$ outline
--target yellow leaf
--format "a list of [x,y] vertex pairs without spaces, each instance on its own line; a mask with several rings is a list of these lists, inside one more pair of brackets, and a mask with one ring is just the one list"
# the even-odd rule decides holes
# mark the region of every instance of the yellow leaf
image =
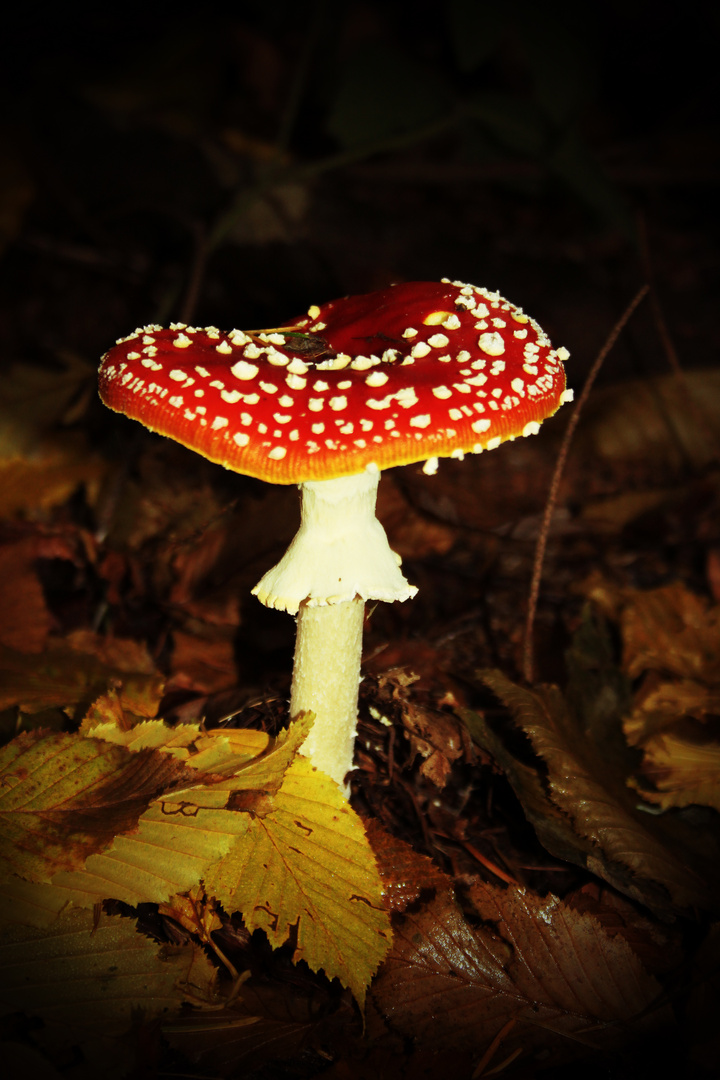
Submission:
[[[151,805],[140,819],[136,830],[130,835],[118,836],[104,852],[89,857],[82,869],[55,874],[52,885],[68,900],[82,906],[89,906],[110,897],[135,905],[141,902],[162,902],[193,887],[203,877],[206,867],[229,851],[234,840],[245,832],[249,824],[249,815],[203,804],[215,802],[213,789],[200,787],[164,797]],[[229,794],[225,790],[220,796],[226,801]]]
[[[83,868],[56,874],[51,883],[67,899],[84,906],[112,897],[134,905],[141,902],[163,902],[194,887],[203,877],[207,867],[227,854],[236,840],[244,835],[251,823],[251,816],[231,804],[238,792],[257,792],[262,797],[279,788],[288,765],[303,740],[312,721],[302,717],[272,742],[266,734],[252,731],[230,730],[217,737],[201,737],[197,742],[203,749],[187,758],[187,766],[198,769],[202,782],[162,794],[140,817],[137,827],[131,834],[118,836],[106,850],[87,859]],[[203,782],[210,769],[217,779],[212,783]]]
[[50,885],[27,881],[11,874],[4,875],[0,892],[0,925],[16,923],[29,926],[46,927],[51,924],[67,904],[67,898],[58,892]]
[[49,882],[55,872],[75,869],[90,855],[111,845],[116,833],[134,829],[142,812],[161,791],[187,778],[182,766],[168,756],[148,751],[135,754],[100,740],[36,731],[21,734],[0,751],[0,863],[6,871],[34,881]]
[[248,930],[264,929],[274,949],[287,941],[292,927],[298,926],[294,960],[305,960],[315,972],[321,969],[350,988],[362,1007],[369,982],[391,944],[390,920],[383,904],[382,882],[362,823],[330,779],[317,771],[306,758],[298,756],[288,770],[282,786],[274,800],[275,808],[264,817],[255,817],[245,835],[237,840],[229,854],[209,869],[205,876],[205,888],[230,912],[241,911]]
[[186,762],[190,756],[190,747],[201,737],[201,730],[198,724],[179,724],[172,726],[160,719],[138,720],[133,714],[128,715],[123,711],[118,691],[111,689],[93,703],[80,727],[81,734],[98,738],[135,751],[143,749],[158,749]]

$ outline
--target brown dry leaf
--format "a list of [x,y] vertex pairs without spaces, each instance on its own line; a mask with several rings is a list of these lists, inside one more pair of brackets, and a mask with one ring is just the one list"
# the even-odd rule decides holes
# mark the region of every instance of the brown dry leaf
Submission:
[[173,631],[173,651],[171,667],[172,686],[176,689],[186,689],[206,694],[215,693],[229,688],[236,684],[237,680],[233,634],[222,627],[205,628],[202,636],[187,633],[177,630]]
[[[621,1045],[638,1017],[654,1001],[660,989],[622,938],[611,939],[594,918],[572,911],[554,897],[542,899],[520,888],[503,889],[480,883],[470,889],[470,898],[486,926],[472,930],[449,890],[442,891],[426,906],[395,919],[395,943],[372,988],[374,1001],[393,1029],[414,1040],[417,1047],[425,1049],[482,1052],[510,1020],[516,1024],[503,1046],[503,1055],[516,1048],[552,1050],[561,1059],[574,1057],[580,1047]],[[653,1016],[637,1023],[646,1026],[669,1019]]]
[[684,371],[681,379],[672,374],[629,381],[595,392],[588,404],[576,443],[578,475],[588,475],[588,459],[601,464],[600,473],[613,468],[634,469],[639,476],[652,474],[656,484],[659,477],[685,475],[688,461],[700,468],[716,459],[718,448],[717,433],[720,429],[720,372],[707,370]]
[[387,533],[392,548],[403,560],[427,558],[432,555],[445,555],[456,541],[456,532],[450,525],[426,515],[421,515],[406,499],[391,473],[384,477],[378,491],[377,515]]
[[630,590],[624,592],[620,623],[623,640],[623,665],[632,679],[647,671],[656,671],[682,678],[694,679],[720,685],[720,605],[709,607],[705,601],[689,591],[682,584],[674,584],[662,588],[645,592]]
[[159,914],[173,919],[186,929],[189,933],[197,935],[203,942],[208,942],[213,931],[221,928],[222,923],[216,911],[217,905],[207,898],[204,888],[199,884],[185,894],[179,894],[173,897],[168,901],[159,905]]
[[18,705],[23,712],[32,713],[55,707],[72,706],[97,697],[113,685],[118,686],[122,708],[141,716],[152,717],[156,715],[164,685],[162,677],[155,673],[144,646],[132,641],[105,640],[87,631],[78,631],[60,642],[54,642],[41,654],[25,655],[0,645],[0,709]]
[[141,1009],[146,1019],[177,1012],[190,995],[194,1002],[214,1003],[215,970],[200,947],[164,947],[136,932],[135,920],[101,914],[96,918],[92,912],[74,910],[62,914],[49,929],[7,927],[0,943],[0,1009],[5,1014],[22,1011],[60,1029],[67,1044],[81,1043],[92,1034],[106,1036],[119,1035],[129,1028],[133,1014]]
[[22,652],[38,652],[42,650],[52,627],[52,618],[45,602],[44,594],[35,569],[37,544],[32,539],[0,547],[0,610],[2,614],[0,625],[0,644]]
[[243,986],[240,1001],[219,1013],[205,1012],[197,1016],[169,1021],[163,1025],[163,1032],[172,1046],[180,1050],[201,1068],[204,1074],[239,1077],[253,1073],[272,1061],[298,1057],[308,1045],[318,1040],[327,1024],[322,1008],[322,1000],[318,1002],[312,996],[293,993],[290,986],[255,985],[251,983]]
[[108,464],[90,450],[81,434],[65,432],[51,434],[47,433],[68,415],[74,400],[85,393],[95,378],[94,369],[75,357],[65,356],[62,370],[52,370],[24,364],[16,366],[0,378],[0,517],[10,517],[20,513],[38,513],[66,500],[82,484],[86,486],[88,501],[94,502]]
[[655,804],[662,810],[696,804],[720,807],[720,605],[711,606],[679,583],[646,592],[617,588],[599,580],[591,586],[591,595],[602,603],[619,623],[623,638],[623,663],[631,678],[643,677],[628,714],[623,718],[623,730],[630,744],[641,749],[644,757],[637,777],[629,781],[646,802]]
[[[558,829],[558,810],[569,827],[570,837],[557,850],[553,843],[553,833],[538,831],[541,839],[552,853],[581,862],[622,891],[656,908],[664,909],[661,885],[676,906],[708,908],[712,903],[708,883],[690,861],[690,852],[664,841],[649,819],[638,811],[626,787],[624,775],[618,775],[573,716],[557,687],[541,687],[533,691],[515,685],[499,672],[484,672],[481,677],[509,709],[517,726],[527,734],[535,750],[547,769],[547,776],[541,784],[535,776],[530,788],[530,807],[539,810],[544,800]],[[521,786],[515,789],[525,807],[525,792]],[[519,769],[514,780],[522,779],[524,773]]]
[[413,759],[419,755],[423,760],[419,770],[421,775],[432,782],[439,790],[445,787],[451,775],[453,763],[463,756],[465,749],[460,725],[456,717],[438,711],[424,708],[408,699],[404,704],[402,719],[403,728],[410,738],[410,746]]
[[254,816],[248,831],[233,846],[232,851],[204,874],[207,892],[217,897],[229,913],[240,911],[248,930],[263,929],[275,949],[289,939],[292,927],[297,926],[297,940],[293,960],[305,960],[314,971],[323,969],[329,978],[336,977],[353,992],[362,1007],[370,980],[390,945],[389,919],[383,904],[381,879],[362,824],[333,781],[318,772],[306,758],[297,757],[286,773],[282,787],[274,798],[274,808],[263,817]]
[[[667,731],[655,735],[643,743],[642,779],[635,779],[630,782],[645,801],[656,805],[663,810],[697,804],[712,807],[720,812],[720,743],[704,739],[696,740],[692,731],[681,732]],[[648,781],[654,785],[654,789],[649,788],[643,781]]]
[[689,679],[680,679],[673,681],[660,681],[656,678],[646,678],[635,696],[633,710],[623,721],[623,729],[628,742],[634,746],[640,746],[656,735],[685,721],[692,722],[698,733],[712,734],[715,727],[714,718],[720,717],[720,686],[714,687]]
[[682,929],[677,926],[647,917],[634,905],[617,893],[594,882],[589,882],[581,888],[564,897],[564,903],[579,913],[590,915],[597,920],[610,937],[622,936],[650,974],[665,974],[680,967],[685,957],[684,937]]
[[376,819],[368,819],[365,824],[366,831],[378,864],[383,881],[384,899],[387,909],[392,912],[403,912],[422,897],[426,899],[450,888],[450,880],[429,857],[417,853],[405,842],[395,837],[380,825]]
[[52,441],[46,440],[35,447],[31,455],[25,456],[0,457],[0,517],[9,518],[21,513],[34,515],[66,501],[81,485],[85,485],[87,501],[94,505],[102,480],[107,470],[107,464],[100,457],[89,452],[86,443],[73,433],[55,437]]
[[10,872],[33,881],[48,883],[56,872],[79,868],[89,856],[108,847],[118,833],[133,830],[143,812],[158,793],[188,780],[188,773],[170,756],[147,750],[135,754],[100,740],[35,731],[23,733],[0,751],[0,814],[3,824],[0,858],[4,865],[4,877]]

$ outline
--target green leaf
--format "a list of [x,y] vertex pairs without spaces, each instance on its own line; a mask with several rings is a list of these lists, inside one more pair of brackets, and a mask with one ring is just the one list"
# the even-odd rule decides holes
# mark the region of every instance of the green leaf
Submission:
[[350,988],[362,1006],[370,980],[390,945],[389,918],[383,904],[381,879],[362,824],[333,781],[316,770],[307,759],[298,756],[288,770],[282,787],[274,799],[274,809],[261,818],[256,816],[246,834],[237,840],[230,854],[209,869],[205,876],[205,889],[222,903],[228,912],[240,911],[248,930],[264,929],[274,949],[286,942],[293,926],[298,926],[294,961],[304,959],[315,972],[321,969]]

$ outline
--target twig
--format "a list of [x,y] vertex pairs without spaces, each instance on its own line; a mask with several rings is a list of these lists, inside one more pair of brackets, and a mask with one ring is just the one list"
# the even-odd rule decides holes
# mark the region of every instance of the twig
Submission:
[[482,1075],[485,1069],[492,1059],[504,1039],[516,1024],[516,1019],[512,1018],[504,1025],[494,1038],[473,1072],[472,1076],[472,1080],[478,1080]]
[[550,486],[535,553],[525,629],[523,660],[523,677],[527,683],[532,683],[534,663],[534,653],[533,632],[544,560],[551,522],[557,501],[561,481],[570,446],[582,412],[602,365],[633,313],[649,291],[649,285],[645,284],[637,293],[613,328],[592,366],[565,431]]

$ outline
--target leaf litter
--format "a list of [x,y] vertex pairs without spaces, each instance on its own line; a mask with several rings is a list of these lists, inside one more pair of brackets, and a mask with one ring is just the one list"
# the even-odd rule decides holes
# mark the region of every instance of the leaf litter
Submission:
[[[89,1064],[131,1073],[145,1038],[223,1076],[299,1058],[340,1075],[448,1076],[460,1061],[471,1075],[541,1069],[671,1042],[676,1024],[692,1037],[697,1064],[712,1062],[716,932],[707,926],[717,908],[718,607],[712,583],[718,482],[700,425],[688,421],[672,380],[639,383],[632,397],[611,388],[598,394],[566,476],[567,510],[553,521],[541,661],[560,686],[517,683],[518,629],[532,538],[558,438],[544,432],[535,445],[512,444],[497,458],[445,464],[433,482],[408,470],[389,479],[379,504],[392,542],[423,584],[415,610],[371,611],[352,809],[301,756],[310,716],[286,726],[283,675],[291,636],[285,624],[265,622],[257,639],[243,598],[271,552],[294,532],[292,493],[221,482],[179,450],[139,444],[126,464],[95,456],[84,432],[59,430],[85,416],[87,371],[69,361],[54,380],[16,371],[6,386],[19,404],[0,441],[0,707],[2,711],[2,948],[5,1024],[22,1012],[39,1026],[31,1047],[62,1066],[73,1040]],[[647,533],[686,538],[693,507],[709,578],[657,561]],[[717,378],[698,371],[686,383],[693,409],[716,415]],[[591,599],[595,614],[581,615],[578,593]],[[78,519],[95,516],[94,534]]]

